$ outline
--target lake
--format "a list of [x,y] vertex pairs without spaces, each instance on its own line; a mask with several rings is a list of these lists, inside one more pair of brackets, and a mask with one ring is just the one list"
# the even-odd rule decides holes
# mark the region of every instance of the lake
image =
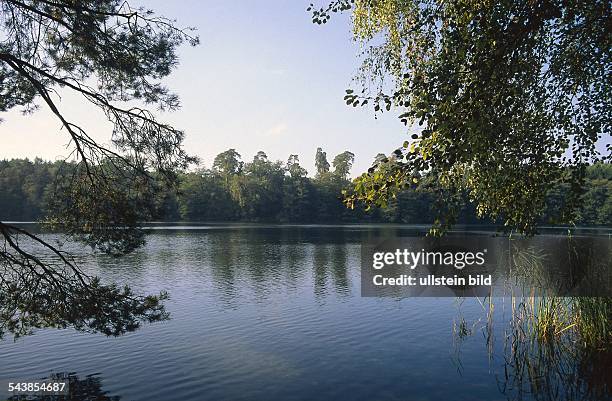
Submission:
[[[0,343],[0,378],[42,378],[54,373],[72,374],[85,389],[81,399],[138,401],[143,400],[468,400],[594,399],[611,395],[612,379],[605,374],[611,369],[609,354],[602,360],[590,360],[591,366],[572,360],[568,369],[575,384],[560,373],[538,384],[509,357],[508,325],[512,314],[509,299],[497,298],[493,310],[483,298],[365,298],[360,295],[360,244],[367,239],[415,235],[423,232],[423,227],[373,226],[320,226],[198,225],[194,226],[160,226],[152,230],[143,249],[121,258],[93,254],[77,246],[72,251],[83,268],[107,281],[126,283],[142,294],[168,290],[170,297],[166,304],[171,320],[144,325],[139,330],[117,337],[77,332],[73,329],[41,329],[16,341],[8,334]],[[595,233],[609,236],[610,230]]]

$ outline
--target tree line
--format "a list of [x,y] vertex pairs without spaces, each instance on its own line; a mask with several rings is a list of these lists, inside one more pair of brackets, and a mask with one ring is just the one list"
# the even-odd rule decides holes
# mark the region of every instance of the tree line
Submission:
[[[432,224],[439,206],[436,202],[438,188],[426,185],[427,175],[418,187],[409,187],[402,191],[383,208],[366,209],[359,205],[351,210],[342,203],[342,192],[353,188],[349,176],[354,160],[353,152],[345,151],[335,156],[330,163],[325,152],[318,147],[315,157],[315,174],[311,177],[301,164],[297,155],[290,155],[286,162],[273,161],[262,151],[258,152],[251,161],[245,162],[236,150],[230,149],[216,156],[211,168],[204,168],[179,174],[178,188],[167,188],[156,192],[154,219],[165,221],[227,221],[295,223],[365,223],[369,222],[419,224]],[[31,221],[43,219],[52,203],[52,189],[61,175],[59,171],[66,168],[66,162],[51,162],[37,159],[0,160],[0,220]],[[582,199],[577,225],[612,225],[612,164],[599,164],[588,166],[585,189]],[[557,223],[557,211],[561,209],[567,189],[561,186],[553,189],[548,195],[547,206],[541,220],[542,225]],[[494,224],[495,222],[477,218],[475,207],[460,193],[461,210],[457,224]],[[385,155],[379,153],[373,165],[385,159]]]

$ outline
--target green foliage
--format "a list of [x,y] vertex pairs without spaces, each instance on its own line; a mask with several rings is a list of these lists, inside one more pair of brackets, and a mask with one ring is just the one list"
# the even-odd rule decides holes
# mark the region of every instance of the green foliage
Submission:
[[151,322],[168,319],[168,315],[162,302],[169,297],[164,292],[157,295],[141,296],[134,294],[129,287],[112,284],[103,284],[98,278],[89,276],[77,266],[72,255],[38,236],[16,226],[0,222],[0,234],[4,239],[4,248],[0,258],[0,340],[8,332],[17,337],[30,334],[36,329],[49,327],[60,328],[72,327],[80,331],[99,332],[109,335],[117,336],[136,329],[144,322]]
[[[313,10],[313,22],[326,23],[331,13],[352,9],[354,36],[363,48],[361,69],[355,78],[356,89],[348,89],[344,98],[349,106],[370,104],[377,113],[398,109],[399,119],[416,133],[396,153],[397,162],[392,167],[384,163],[361,177],[355,191],[347,198],[347,203],[364,202],[368,205],[385,206],[401,190],[426,173],[435,173],[440,194],[464,193],[475,206],[477,214],[501,221],[508,228],[532,234],[545,211],[548,194],[556,187],[565,186],[559,221],[568,224],[581,221],[577,211],[585,183],[585,166],[610,158],[610,144],[607,155],[598,153],[596,143],[611,132],[611,116],[609,1],[459,1],[335,0],[326,8]],[[456,218],[456,208],[452,207],[439,214],[436,227],[445,230]],[[442,197],[441,203],[454,201]]]
[[[382,222],[409,224],[432,224],[440,208],[452,208],[456,219],[451,223],[468,224],[493,224],[493,221],[479,218],[476,210],[464,193],[444,194],[445,203],[441,203],[437,178],[433,173],[422,176],[411,186],[402,189],[389,198],[385,208],[372,208],[366,210],[356,203],[353,209],[347,209],[341,201],[342,193],[350,194],[355,185],[363,185],[362,180],[353,185],[348,179],[331,172],[320,174],[315,178],[308,177],[297,156],[291,154],[286,165],[268,160],[264,152],[259,152],[251,163],[247,163],[234,174],[226,175],[215,167],[178,174],[178,190],[163,185],[164,181],[159,178],[151,188],[142,181],[141,191],[132,191],[130,197],[116,197],[124,192],[103,187],[89,188],[88,183],[72,184],[81,165],[22,160],[0,161],[0,218],[7,220],[23,221],[40,220],[52,221],[59,208],[63,215],[69,210],[78,225],[86,228],[78,233],[85,242],[112,253],[120,253],[138,245],[143,238],[140,231],[132,232],[129,238],[136,242],[125,241],[123,236],[113,237],[113,230],[106,230],[104,221],[114,221],[129,227],[147,220],[184,221],[213,221],[284,222],[301,223]],[[609,164],[597,164],[586,168],[585,191],[575,224],[588,226],[595,225],[612,226],[612,169]],[[565,185],[553,188],[547,199],[541,224],[560,224],[559,213],[563,208]],[[66,203],[66,199],[86,199],[85,193],[74,197],[54,197],[55,192],[73,191],[85,187],[92,197],[82,204],[74,202]],[[394,158],[378,155],[374,163],[392,172]],[[113,186],[130,185],[135,188],[133,179],[128,176],[118,176],[112,178]],[[120,208],[140,211],[134,215]],[[97,217],[101,216],[102,222],[96,225]],[[100,243],[94,242],[100,238],[105,239]]]
[[85,163],[62,164],[51,187],[45,220],[64,232],[101,251],[117,255],[131,252],[144,243],[144,233],[139,227],[142,221],[149,221],[153,219],[156,206],[156,196],[163,191],[162,187],[165,181],[151,179],[131,169],[117,169],[112,158],[96,166],[97,174],[103,175],[104,179],[90,180]]
[[240,173],[243,167],[243,162],[240,161],[241,155],[236,152],[235,149],[230,149],[226,151],[221,153],[215,157],[213,164],[213,169],[214,169],[224,176],[234,175]]
[[290,176],[295,179],[302,178],[307,176],[307,170],[300,166],[299,161],[298,155],[290,155],[287,162],[287,170]]
[[[22,286],[10,286],[7,291],[0,285],[0,340],[7,331],[17,337],[31,334],[35,328],[61,328],[72,327],[76,330],[95,333],[102,333],[108,336],[118,336],[138,329],[143,322],[152,322],[166,320],[169,316],[161,302],[168,299],[166,292],[156,296],[142,297],[135,295],[129,287],[119,287],[115,285],[102,285],[98,278],[94,278],[87,288],[74,283],[57,282],[46,282],[47,286],[35,285],[27,286],[25,282],[19,282]],[[16,315],[13,305],[27,305],[28,313]]]
[[[206,170],[198,170],[197,172],[188,174],[181,175],[180,179],[179,194],[177,202],[178,206],[178,220],[199,221],[230,221],[235,219],[238,213],[238,206],[232,198],[227,188],[226,183],[223,177],[217,173]],[[161,219],[167,216],[161,215]]]
[[351,151],[346,151],[337,155],[333,160],[332,164],[334,168],[334,174],[342,179],[346,179],[352,167],[354,160],[354,155]]
[[47,163],[38,158],[33,161],[27,160],[0,160],[0,220],[35,221],[41,218],[45,212],[49,189],[60,163]]
[[320,176],[328,172],[329,172],[330,165],[328,161],[327,162],[327,157],[326,152],[322,152],[324,151],[320,148],[317,148],[316,154],[315,157],[315,167],[317,172],[317,176]]

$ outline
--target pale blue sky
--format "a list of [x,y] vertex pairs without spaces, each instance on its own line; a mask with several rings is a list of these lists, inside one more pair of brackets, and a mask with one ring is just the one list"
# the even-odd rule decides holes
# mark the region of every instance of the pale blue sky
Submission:
[[[407,139],[406,129],[392,112],[375,119],[372,109],[347,107],[343,101],[344,91],[349,86],[358,66],[358,47],[351,39],[350,22],[347,15],[337,15],[328,25],[314,25],[306,9],[311,0],[237,0],[215,1],[178,0],[174,1],[150,0],[140,2],[167,17],[177,19],[179,25],[196,27],[202,44],[194,48],[185,46],[180,49],[180,66],[165,82],[182,98],[182,110],[159,117],[186,131],[185,147],[189,153],[199,156],[205,166],[210,166],[215,155],[230,148],[236,149],[249,162],[257,151],[264,150],[272,160],[286,160],[289,154],[298,154],[303,166],[313,175],[315,150],[319,145],[326,151],[330,162],[336,154],[348,149],[356,154],[356,160],[352,175],[357,175],[368,168],[377,153],[389,153]],[[0,124],[0,158],[39,156],[53,160],[67,154],[68,135],[60,131],[60,123],[44,107],[32,115],[23,117],[16,110],[0,115],[5,121]],[[99,111],[88,106],[78,98],[62,93],[61,107],[71,120],[82,125],[99,141],[109,141],[111,128]],[[602,151],[606,148],[601,142],[599,147]]]
[[[193,49],[187,46],[180,49],[180,67],[165,81],[181,97],[182,109],[160,117],[186,131],[185,149],[192,154],[200,156],[205,166],[210,166],[215,155],[229,148],[234,148],[249,162],[258,150],[264,150],[271,159],[286,160],[289,154],[298,154],[303,165],[313,174],[315,149],[320,145],[327,152],[330,162],[336,154],[348,149],[355,153],[356,159],[353,175],[365,171],[379,152],[389,153],[403,142],[406,130],[392,112],[375,119],[372,109],[347,107],[342,98],[357,67],[358,46],[352,41],[348,16],[341,16],[324,26],[312,24],[310,15],[306,10],[310,0],[222,1],[166,1],[156,0],[141,3],[163,15],[178,20],[179,25],[196,27],[202,43]],[[54,159],[66,154],[67,135],[60,131],[60,125],[46,109],[42,108],[33,115],[24,117],[13,111],[2,116],[0,158],[40,156],[47,159]],[[72,96],[63,95],[61,105],[71,118],[86,127],[98,140],[107,141],[110,136],[110,128],[101,115]]]

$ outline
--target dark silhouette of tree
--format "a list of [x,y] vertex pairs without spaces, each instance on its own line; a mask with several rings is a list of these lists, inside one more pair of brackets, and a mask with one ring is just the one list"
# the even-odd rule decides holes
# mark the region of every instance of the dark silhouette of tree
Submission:
[[203,169],[196,172],[181,176],[180,195],[177,200],[179,219],[191,221],[232,221],[236,219],[239,214],[239,207],[230,194],[229,187],[226,177],[221,176],[216,170],[207,170]]
[[307,176],[307,170],[300,166],[299,159],[298,155],[290,155],[287,162],[287,169],[291,177],[295,179],[302,178]]
[[[345,200],[350,207],[356,202],[382,206],[426,171],[436,174],[440,194],[465,192],[479,215],[498,219],[509,229],[533,234],[546,205],[547,195],[555,185],[567,184],[561,221],[572,224],[579,218],[577,211],[584,186],[586,165],[612,159],[611,144],[607,144],[607,154],[601,154],[596,145],[601,138],[610,136],[612,108],[610,70],[610,3],[602,0],[585,2],[560,0],[477,2],[334,0],[329,6],[311,10],[314,23],[326,23],[332,13],[351,10],[355,39],[363,45],[362,65],[354,81],[356,88],[346,90],[345,102],[353,107],[371,105],[377,114],[397,108],[400,120],[416,132],[395,152],[396,162],[363,174],[356,188]],[[456,218],[458,209],[449,206],[437,219],[433,232],[442,233]]]
[[0,227],[0,233],[5,239],[4,246],[0,250],[3,254],[0,266],[0,339],[8,332],[16,337],[31,334],[34,329],[51,327],[58,328],[72,327],[78,330],[117,336],[137,329],[142,321],[150,322],[163,320],[168,317],[161,302],[168,297],[165,293],[154,296],[136,296],[128,286],[120,287],[114,284],[104,286],[98,278],[89,276],[81,270],[71,256],[41,238],[21,228],[3,223]]
[[315,175],[320,176],[328,172],[329,172],[330,165],[328,161],[327,160],[326,152],[323,151],[322,148],[317,148],[315,158],[315,167],[317,171]]
[[[157,16],[150,10],[132,8],[127,2],[112,0],[63,1],[5,0],[0,3],[2,39],[0,43],[0,112],[18,108],[26,112],[34,111],[41,104],[52,112],[69,138],[72,149],[67,162],[58,167],[58,178],[50,190],[47,221],[58,225],[63,232],[106,252],[121,254],[140,246],[144,240],[139,224],[153,215],[156,207],[154,200],[162,188],[175,185],[177,173],[196,160],[182,150],[183,132],[158,120],[147,107],[152,106],[162,110],[175,110],[179,105],[178,97],[161,84],[161,79],[168,75],[178,63],[176,47],[186,41],[194,45],[199,41],[187,30],[176,28],[173,21]],[[11,311],[3,306],[3,316],[16,327],[46,325],[45,321],[36,317],[52,311],[60,325],[69,324],[104,331],[92,310],[108,300],[110,309],[121,311],[137,320],[157,316],[159,297],[147,298],[133,297],[130,291],[102,285],[84,274],[63,250],[55,248],[37,235],[0,221],[0,232],[5,244],[0,250],[0,277],[6,299],[12,306]],[[72,122],[64,114],[59,95],[67,92],[75,93],[102,112],[113,126],[110,145],[98,143],[88,134],[87,129]],[[33,297],[27,301],[15,291],[23,286],[46,299],[42,300]],[[25,242],[34,243],[34,249],[24,247]],[[82,305],[83,311],[72,310]]]

